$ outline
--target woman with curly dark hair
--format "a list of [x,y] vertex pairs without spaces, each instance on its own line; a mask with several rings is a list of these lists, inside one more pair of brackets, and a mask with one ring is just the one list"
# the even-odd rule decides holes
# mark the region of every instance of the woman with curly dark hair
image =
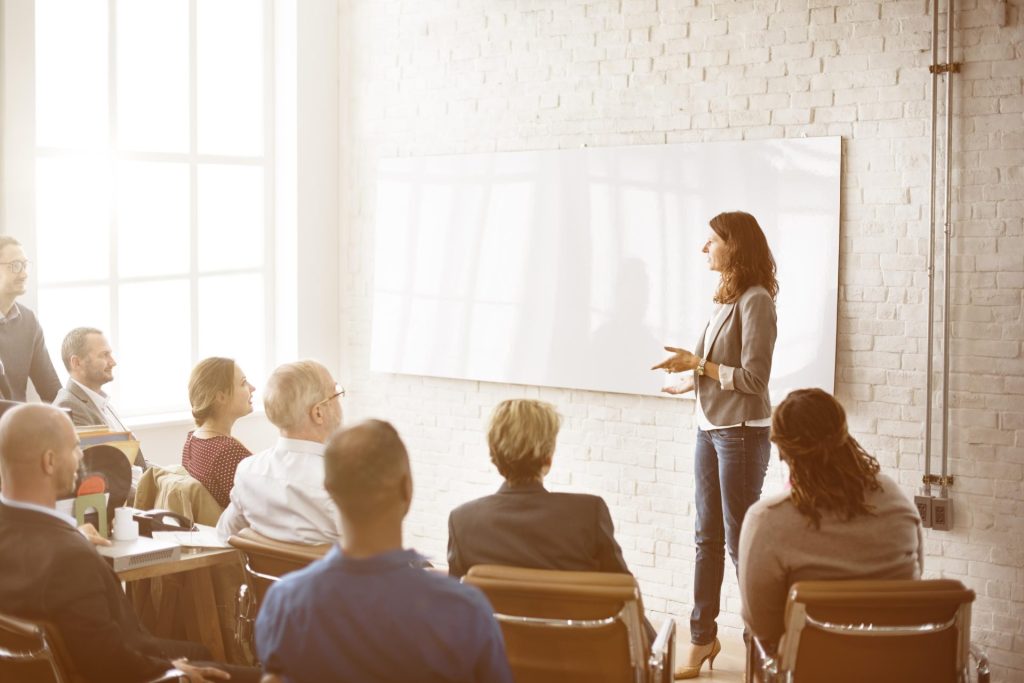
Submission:
[[775,298],[778,291],[776,265],[762,229],[752,214],[731,211],[711,218],[709,235],[703,247],[710,269],[721,274],[714,300],[718,306],[693,351],[666,346],[674,355],[653,368],[679,373],[687,372],[681,384],[664,389],[674,395],[696,390],[695,506],[696,510],[695,538],[696,556],[693,590],[694,604],[690,621],[691,646],[677,657],[676,678],[696,678],[705,659],[712,663],[721,649],[716,632],[727,547],[734,566],[738,566],[740,528],[747,508],[759,498],[769,459],[769,431],[771,410],[768,389],[776,332]]
[[924,566],[920,518],[915,508],[893,480],[880,472],[879,463],[849,434],[844,409],[834,397],[819,389],[804,389],[791,392],[775,410],[770,434],[790,472],[790,491],[761,500],[748,510],[740,538],[740,582],[744,619],[756,636],[771,648],[783,633],[786,597],[791,584],[803,580],[872,579],[918,579]]

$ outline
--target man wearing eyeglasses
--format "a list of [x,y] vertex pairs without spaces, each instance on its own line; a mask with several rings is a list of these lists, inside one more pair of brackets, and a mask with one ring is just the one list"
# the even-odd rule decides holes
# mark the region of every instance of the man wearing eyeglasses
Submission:
[[9,400],[26,401],[27,383],[31,379],[36,392],[44,402],[52,402],[61,387],[45,344],[43,332],[33,311],[23,305],[16,303],[16,299],[26,292],[29,262],[20,243],[12,236],[2,235],[0,239],[0,363],[0,386]]
[[217,523],[218,535],[225,540],[246,527],[275,540],[309,544],[336,543],[340,537],[340,525],[337,510],[324,485],[324,444],[342,423],[341,399],[345,390],[337,385],[327,368],[315,361],[306,360],[278,366],[267,381],[264,390],[264,405],[267,417],[279,430],[280,437],[273,447],[242,460],[237,467],[229,504]]

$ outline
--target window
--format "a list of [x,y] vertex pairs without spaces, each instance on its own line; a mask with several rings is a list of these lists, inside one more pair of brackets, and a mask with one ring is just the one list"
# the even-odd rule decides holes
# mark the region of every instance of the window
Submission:
[[258,0],[35,0],[35,246],[31,258],[38,282],[38,311],[55,365],[61,372],[60,344],[67,331],[81,325],[105,330],[120,365],[109,388],[119,409],[128,416],[181,411],[187,407],[187,380],[190,369],[199,359],[216,354],[235,358],[249,377],[265,377],[274,359],[273,159],[271,3]]

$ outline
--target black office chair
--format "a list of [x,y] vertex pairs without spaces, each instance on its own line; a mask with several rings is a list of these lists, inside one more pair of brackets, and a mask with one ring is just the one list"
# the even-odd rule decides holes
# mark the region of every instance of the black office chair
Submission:
[[[0,613],[0,680],[22,683],[78,683],[84,679],[76,674],[61,640],[56,631],[47,624],[23,619]],[[188,682],[185,674],[177,669],[171,669],[147,683],[165,683]]]

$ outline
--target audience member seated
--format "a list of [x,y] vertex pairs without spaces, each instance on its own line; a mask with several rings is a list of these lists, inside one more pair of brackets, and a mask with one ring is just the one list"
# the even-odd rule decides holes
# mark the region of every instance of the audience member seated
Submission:
[[31,380],[36,392],[44,402],[52,402],[60,388],[60,383],[47,350],[42,329],[33,311],[24,305],[16,303],[16,299],[26,292],[29,264],[21,245],[14,237],[0,234],[0,382],[7,399],[22,402],[26,400],[27,384]]
[[341,431],[332,438],[325,452],[326,487],[340,511],[344,539],[342,547],[334,546],[322,560],[288,575],[270,588],[256,622],[256,647],[266,671],[292,683],[318,683],[322,681],[373,681],[377,683],[444,682],[512,683],[502,637],[486,598],[478,590],[423,568],[423,557],[402,547],[402,524],[411,504],[413,485],[407,452],[397,432],[387,422],[369,421]]
[[[64,338],[61,350],[62,360],[70,376],[68,382],[57,394],[53,402],[56,406],[71,410],[71,419],[76,426],[103,425],[116,432],[131,432],[118,416],[108,396],[101,388],[113,380],[113,368],[117,365],[108,341],[99,329],[85,327],[72,329]],[[145,467],[145,461],[140,448],[135,460],[136,465]]]
[[801,580],[854,580],[919,579],[923,568],[921,524],[917,510],[890,477],[880,473],[879,463],[848,433],[845,412],[837,400],[821,389],[804,389],[791,392],[774,411],[770,439],[776,444],[781,460],[789,466],[790,490],[763,498],[748,510],[741,530],[739,575],[743,616],[753,633],[771,650],[784,632],[784,614],[787,594],[792,584]]
[[231,436],[233,425],[240,418],[252,412],[253,385],[248,382],[242,371],[232,359],[213,357],[199,362],[192,371],[189,383],[189,396],[192,412],[197,428],[188,434],[182,453],[182,464],[192,477],[202,483],[223,509],[227,507],[238,463],[252,454],[243,444]]
[[114,683],[135,683],[154,678],[173,666],[188,674],[192,683],[227,678],[224,672],[230,672],[232,681],[259,681],[259,672],[250,668],[191,662],[181,657],[204,659],[208,654],[203,646],[192,643],[156,639],[143,631],[112,569],[75,527],[74,520],[55,510],[56,498],[71,492],[81,456],[77,435],[68,417],[52,405],[30,404],[6,412],[0,420],[0,465],[4,488],[0,500],[0,601],[4,611],[25,619],[49,622],[58,631],[79,674],[87,680]]
[[269,538],[289,542],[316,544],[336,542],[339,538],[339,523],[334,505],[324,486],[324,443],[342,422],[341,397],[345,394],[324,366],[315,361],[307,360],[279,366],[268,379],[264,397],[266,416],[279,430],[280,436],[275,446],[243,460],[237,467],[229,504],[217,524],[218,535],[225,540],[247,526]]
[[630,573],[614,536],[611,516],[603,499],[595,495],[548,492],[542,481],[551,468],[561,418],[550,404],[532,400],[505,400],[497,406],[491,419],[488,435],[491,460],[505,480],[497,493],[468,502],[453,510],[449,517],[448,559],[450,575],[461,577],[475,564],[494,564],[543,569]]

